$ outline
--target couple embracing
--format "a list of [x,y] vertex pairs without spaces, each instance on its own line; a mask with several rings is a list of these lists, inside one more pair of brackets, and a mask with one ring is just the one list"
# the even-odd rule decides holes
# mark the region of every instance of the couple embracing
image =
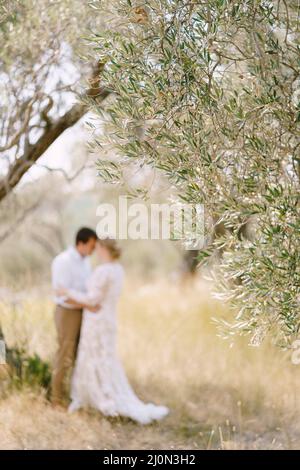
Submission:
[[[120,249],[114,239],[98,239],[96,233],[88,228],[82,228],[77,233],[74,247],[69,248],[54,259],[52,266],[52,282],[56,297],[55,322],[58,339],[58,350],[56,354],[52,378],[52,403],[57,406],[63,405],[64,382],[75,361],[71,382],[71,403],[68,408],[70,412],[87,407],[91,407],[100,411],[103,415],[112,417],[121,416],[129,418],[141,424],[147,424],[165,417],[169,413],[166,407],[143,402],[136,396],[129,383],[117,353],[117,315],[116,308],[123,284],[124,270],[119,261]],[[92,273],[88,257],[95,251],[101,262]]]

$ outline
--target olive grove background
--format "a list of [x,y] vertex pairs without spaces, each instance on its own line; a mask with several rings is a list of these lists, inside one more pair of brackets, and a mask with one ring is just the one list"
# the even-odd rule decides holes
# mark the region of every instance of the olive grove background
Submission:
[[[300,150],[299,5],[298,0],[146,0],[0,0],[0,339],[6,341],[7,365],[0,365],[0,448],[10,449],[300,449],[299,341],[299,315],[300,285],[299,216]],[[119,196],[127,194],[131,201],[150,203],[183,202],[205,205],[205,247],[199,252],[187,251],[177,242],[154,240],[127,240],[122,243],[126,280],[119,308],[118,347],[130,381],[143,400],[166,404],[171,410],[170,416],[158,425],[141,428],[126,420],[109,420],[92,410],[72,415],[50,407],[48,392],[56,341],[49,267],[54,256],[72,243],[79,225],[97,226],[96,206],[105,201],[117,205]]]

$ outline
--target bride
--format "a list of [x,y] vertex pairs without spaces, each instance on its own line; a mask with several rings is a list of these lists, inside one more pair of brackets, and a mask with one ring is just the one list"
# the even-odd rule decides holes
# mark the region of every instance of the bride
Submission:
[[[107,416],[122,416],[127,417],[141,424],[148,424],[153,421],[162,419],[170,412],[165,406],[157,406],[151,403],[145,404],[137,397],[129,384],[122,366],[118,358],[116,350],[116,336],[117,324],[116,305],[120,295],[124,274],[123,268],[119,262],[120,251],[114,239],[104,239],[97,242],[97,253],[103,263],[95,269],[87,284],[87,292],[83,293],[73,290],[59,289],[59,294],[67,297],[67,302],[84,308],[78,351],[72,379],[70,413],[83,407],[90,406],[100,411]],[[93,308],[93,312],[89,311],[87,307]],[[95,307],[99,306],[95,313]]]

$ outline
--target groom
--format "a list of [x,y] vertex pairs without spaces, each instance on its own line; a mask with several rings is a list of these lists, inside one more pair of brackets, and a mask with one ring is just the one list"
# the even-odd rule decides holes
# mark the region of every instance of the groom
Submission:
[[[58,348],[55,359],[51,387],[51,400],[53,405],[63,405],[64,382],[73,365],[76,355],[81,326],[82,314],[82,310],[66,303],[62,297],[55,297],[56,308],[55,309],[55,323],[58,340]],[[73,289],[84,292],[87,279],[91,273],[91,268],[88,258],[93,252],[95,248],[97,237],[96,233],[92,229],[84,227],[79,230],[76,235],[75,245],[69,248],[60,254],[53,260],[52,267],[52,284],[54,291],[62,288]]]

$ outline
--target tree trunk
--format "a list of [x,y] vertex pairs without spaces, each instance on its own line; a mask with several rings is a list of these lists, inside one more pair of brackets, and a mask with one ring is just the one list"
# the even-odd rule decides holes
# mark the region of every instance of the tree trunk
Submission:
[[[59,136],[67,129],[71,127],[78,122],[81,117],[87,112],[87,108],[85,104],[77,103],[61,117],[54,121],[50,120],[47,115],[45,116],[47,125],[43,133],[36,143],[26,146],[23,156],[16,159],[10,166],[6,175],[0,179],[0,202],[14,189],[24,175],[36,162]],[[93,98],[98,105],[111,93],[102,87],[100,81],[102,72],[105,64],[99,61],[93,65],[89,79],[89,87],[86,91],[86,96]]]
[[[0,180],[0,201],[4,199],[16,186],[24,175],[36,162],[45,152],[56,139],[67,129],[73,126],[87,111],[86,105],[81,104],[76,104],[69,110],[63,116],[52,122],[46,127],[44,132],[35,144],[30,144],[23,156],[17,159],[10,167],[7,175]],[[102,102],[109,94],[108,90],[104,90],[97,94],[97,102]]]

